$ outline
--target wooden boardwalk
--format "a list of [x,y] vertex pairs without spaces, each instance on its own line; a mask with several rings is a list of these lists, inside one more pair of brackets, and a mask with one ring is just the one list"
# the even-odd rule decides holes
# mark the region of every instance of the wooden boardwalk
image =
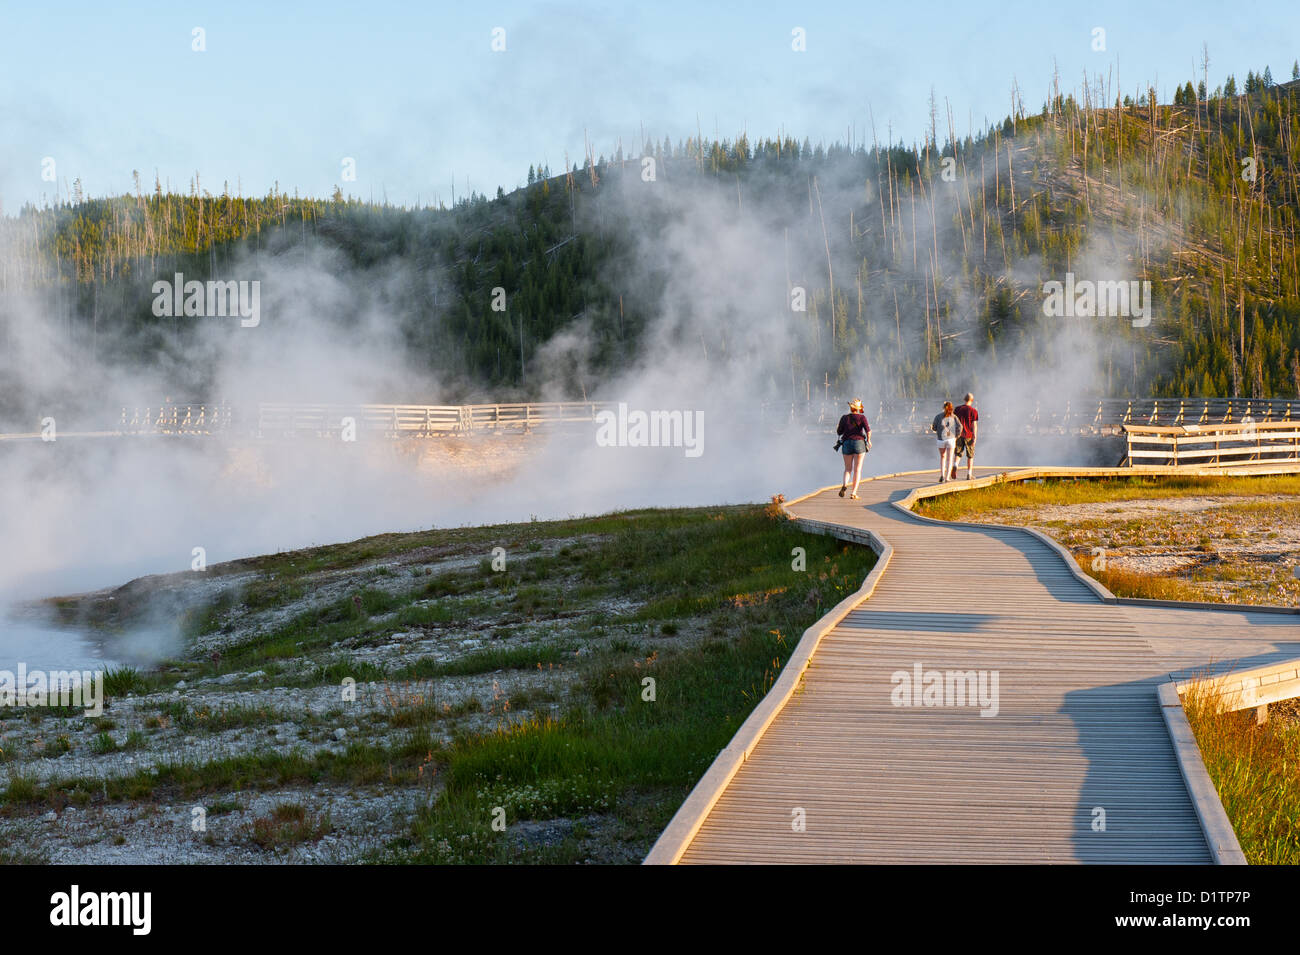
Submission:
[[[857,503],[826,491],[791,507],[797,517],[870,529],[893,544],[893,558],[871,597],[824,637],[798,691],[777,716],[719,798],[680,860],[685,863],[1209,863],[1213,859],[1182,777],[1157,701],[1156,685],[1230,656],[1256,665],[1300,653],[1300,623],[1290,615],[1163,609],[1104,603],[1072,573],[1054,549],[1021,530],[936,525],[905,514],[889,502],[933,480],[933,472],[864,482]],[[996,714],[973,705],[894,705],[895,673],[973,671],[998,680]]]

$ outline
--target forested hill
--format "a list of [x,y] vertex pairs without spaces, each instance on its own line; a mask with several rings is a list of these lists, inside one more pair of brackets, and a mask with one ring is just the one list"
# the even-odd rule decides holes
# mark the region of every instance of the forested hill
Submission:
[[[580,398],[643,355],[646,331],[669,307],[712,362],[727,362],[755,309],[789,330],[772,362],[768,398],[784,399],[845,385],[865,368],[881,394],[928,394],[984,375],[1001,360],[1045,364],[1065,319],[1045,315],[1043,283],[1065,278],[1151,281],[1152,324],[1103,319],[1097,393],[1284,396],[1300,390],[1300,272],[1297,261],[1297,114],[1300,86],[1250,74],[1244,92],[1233,82],[1209,94],[1189,83],[1166,105],[1153,96],[1103,106],[1099,90],[1057,97],[1036,114],[1019,114],[975,136],[960,137],[932,110],[933,137],[919,147],[837,143],[825,147],[792,138],[646,142],[641,150],[589,157],[565,171],[530,168],[526,186],[511,193],[462,197],[450,208],[399,208],[346,198],[306,199],[277,190],[257,199],[212,194],[196,181],[186,196],[138,186],[133,196],[81,198],[0,218],[0,345],[35,306],[58,321],[52,347],[114,366],[164,366],[179,393],[203,396],[212,367],[192,344],[195,324],[153,315],[151,286],[158,278],[273,280],[276,264],[322,249],[342,279],[370,285],[412,368],[439,382],[440,395],[392,395],[392,400],[536,397],[544,386]],[[716,293],[694,301],[674,287],[673,256],[646,252],[690,234],[702,242],[681,245],[680,254],[697,254],[714,232],[754,237],[754,256],[769,256],[771,285],[736,296],[737,315],[720,315]],[[751,272],[718,255],[718,286],[743,283]],[[582,349],[550,347],[562,331],[580,336]],[[493,310],[493,289],[504,289],[508,308]]]

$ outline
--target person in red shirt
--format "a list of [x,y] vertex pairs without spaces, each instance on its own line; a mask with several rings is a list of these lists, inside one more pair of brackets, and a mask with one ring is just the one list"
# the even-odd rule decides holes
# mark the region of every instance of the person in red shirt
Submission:
[[849,403],[849,412],[841,417],[836,430],[841,440],[836,444],[841,450],[844,460],[844,473],[839,496],[844,498],[850,481],[852,481],[851,499],[860,499],[857,492],[861,476],[862,463],[866,452],[871,448],[869,424],[863,410],[861,399],[855,399]]
[[973,479],[973,457],[977,435],[979,415],[973,404],[974,396],[970,393],[966,393],[963,404],[954,409],[954,415],[962,422],[962,434],[958,437],[956,445],[956,458],[953,465],[953,477],[956,476],[956,463],[965,454],[967,461],[967,470],[966,479]]

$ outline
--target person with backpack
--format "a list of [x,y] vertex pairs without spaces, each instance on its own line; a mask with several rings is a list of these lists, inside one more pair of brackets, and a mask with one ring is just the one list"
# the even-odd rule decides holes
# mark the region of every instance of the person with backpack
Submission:
[[955,450],[957,438],[962,432],[962,422],[955,414],[951,401],[946,401],[941,412],[933,418],[932,429],[937,436],[940,459],[939,483],[946,482],[949,478],[950,469],[955,468]]
[[958,436],[955,449],[955,459],[952,470],[951,477],[956,478],[957,464],[965,454],[967,461],[967,469],[966,480],[973,479],[973,457],[977,435],[979,415],[973,404],[974,396],[968,392],[964,398],[964,403],[954,409],[954,414],[962,421],[962,434]]
[[861,399],[855,399],[849,403],[849,412],[842,416],[837,426],[838,440],[834,448],[841,450],[844,461],[844,473],[839,495],[844,498],[851,479],[852,483],[851,499],[858,500],[859,496],[857,492],[861,476],[862,463],[866,453],[871,447],[870,433],[871,429],[864,413]]

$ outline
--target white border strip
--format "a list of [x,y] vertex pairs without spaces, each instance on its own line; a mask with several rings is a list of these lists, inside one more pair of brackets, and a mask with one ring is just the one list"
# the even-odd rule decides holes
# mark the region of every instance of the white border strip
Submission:
[[1175,682],[1166,682],[1157,687],[1158,700],[1178,762],[1179,767],[1215,863],[1221,865],[1248,865],[1233,828],[1205,766],[1202,755],[1188,721]]

